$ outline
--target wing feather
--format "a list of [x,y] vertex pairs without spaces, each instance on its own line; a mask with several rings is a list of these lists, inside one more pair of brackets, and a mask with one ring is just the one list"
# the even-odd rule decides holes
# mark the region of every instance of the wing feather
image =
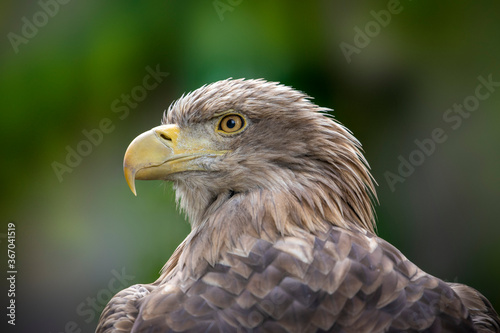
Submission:
[[[375,236],[365,233],[332,227],[329,232],[315,237],[304,237],[300,239],[282,238],[277,245],[262,239],[247,240],[252,244],[249,248],[227,252],[219,263],[213,266],[207,264],[205,271],[198,279],[183,278],[184,285],[182,289],[176,287],[175,277],[144,296],[131,320],[137,317],[131,332],[148,332],[150,327],[155,327],[154,332],[192,332],[197,331],[252,332],[380,332],[384,331],[393,332],[403,331],[414,332],[432,331],[453,332],[474,332],[470,315],[459,297],[448,284],[421,271],[390,244]],[[125,331],[132,325],[128,322],[123,322],[113,327]]]

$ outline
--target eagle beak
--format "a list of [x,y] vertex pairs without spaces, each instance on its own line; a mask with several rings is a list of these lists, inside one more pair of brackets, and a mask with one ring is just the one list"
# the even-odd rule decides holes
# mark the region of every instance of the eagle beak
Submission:
[[178,125],[170,124],[156,127],[140,135],[133,140],[127,149],[124,159],[124,174],[127,182],[132,192],[136,195],[135,180],[158,180],[165,179],[168,175],[179,172],[191,170],[205,170],[204,164],[199,162],[199,157],[208,156],[212,157],[222,155],[228,151],[216,151],[208,149],[209,143],[199,138],[182,137],[182,132]]

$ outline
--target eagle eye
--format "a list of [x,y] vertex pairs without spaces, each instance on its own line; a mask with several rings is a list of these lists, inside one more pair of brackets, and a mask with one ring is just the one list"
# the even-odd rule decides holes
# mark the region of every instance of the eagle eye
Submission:
[[246,124],[245,120],[241,115],[237,114],[228,114],[221,118],[217,126],[217,131],[222,133],[225,134],[235,134],[240,132],[245,128]]

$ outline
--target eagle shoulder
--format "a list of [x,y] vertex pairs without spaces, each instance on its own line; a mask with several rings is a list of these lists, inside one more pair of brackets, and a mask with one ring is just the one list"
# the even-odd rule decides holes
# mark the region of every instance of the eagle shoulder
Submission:
[[101,314],[99,321],[99,324],[96,329],[96,333],[126,333],[130,332],[139,311],[139,302],[153,291],[155,287],[152,285],[137,284],[129,287],[117,293],[109,302]]
[[176,275],[147,295],[140,303],[139,311],[132,332],[147,332],[147,327],[154,327],[160,331],[186,332],[203,331],[313,332],[318,331],[379,332],[421,331],[432,330],[447,332],[474,332],[469,314],[456,293],[444,282],[423,272],[400,253],[396,248],[379,238],[368,233],[332,227],[329,232],[314,236],[309,234],[293,237],[283,237],[275,242],[256,238],[244,241],[242,247],[222,254],[221,260],[213,266],[208,265],[198,277],[190,276],[187,271],[179,270]]

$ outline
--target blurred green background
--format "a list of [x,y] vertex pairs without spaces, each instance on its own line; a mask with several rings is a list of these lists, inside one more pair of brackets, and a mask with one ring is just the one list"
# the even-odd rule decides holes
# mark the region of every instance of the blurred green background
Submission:
[[[70,331],[93,332],[100,312],[113,292],[132,284],[153,282],[174,249],[189,232],[189,225],[176,210],[171,186],[158,182],[138,182],[138,197],[133,197],[122,175],[122,160],[126,147],[135,136],[159,123],[163,112],[175,98],[206,83],[230,77],[263,78],[288,84],[313,96],[317,104],[335,109],[334,115],[360,139],[377,182],[380,204],[377,208],[379,234],[399,248],[411,260],[430,273],[444,279],[469,284],[482,291],[500,310],[500,223],[500,151],[500,88],[492,93],[454,130],[443,118],[448,109],[475,93],[479,75],[500,82],[500,3],[493,1],[401,1],[390,21],[381,26],[370,11],[387,10],[388,1],[313,1],[309,2],[228,0],[212,1],[40,1],[3,1],[0,5],[2,38],[0,45],[0,137],[2,144],[1,182],[2,188],[0,241],[3,267],[6,272],[7,222],[15,222],[17,231],[17,331],[58,332]],[[435,128],[442,128],[448,138],[402,183],[397,183],[393,192],[385,178],[386,172],[398,173],[399,155],[406,159],[417,147],[414,141],[428,139]],[[356,27],[372,29],[368,38],[357,37],[362,46],[347,61],[340,46],[342,42],[355,45]],[[86,154],[57,176],[53,162],[66,164],[68,149],[79,149]],[[154,90],[141,89],[148,69],[166,72]],[[110,124],[107,133],[95,134],[89,147],[84,133],[95,133],[104,118]],[[121,99],[133,93],[135,97],[128,103]],[[0,297],[6,305],[6,287]]]

